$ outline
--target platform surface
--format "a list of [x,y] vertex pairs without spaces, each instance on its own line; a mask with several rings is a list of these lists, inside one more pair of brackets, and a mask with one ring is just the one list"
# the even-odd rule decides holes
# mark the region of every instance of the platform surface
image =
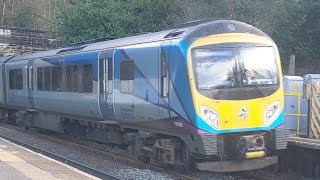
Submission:
[[37,180],[61,180],[59,179],[68,180],[76,180],[99,179],[95,177],[69,166],[62,163],[49,158],[37,153],[32,152],[32,151],[18,145],[12,143],[0,138],[0,180],[13,180],[17,179],[22,180],[36,179]]

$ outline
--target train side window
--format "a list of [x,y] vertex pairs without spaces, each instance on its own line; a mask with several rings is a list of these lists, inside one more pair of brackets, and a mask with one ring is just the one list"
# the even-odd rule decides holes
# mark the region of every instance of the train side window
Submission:
[[93,89],[93,74],[92,65],[90,64],[86,64],[88,65],[83,65],[83,72],[82,70],[83,74],[82,76],[83,82],[83,87],[82,91],[85,93],[92,93]]
[[22,90],[23,88],[23,71],[20,67],[20,69],[15,69],[9,70],[9,88],[13,90]]
[[53,67],[52,68],[52,91],[62,91],[62,82],[63,84],[62,77],[62,70],[61,66],[55,66]]
[[108,85],[109,85],[108,89],[111,93],[113,89],[113,82],[112,84],[113,78],[113,58],[108,58],[108,82],[109,80]]
[[67,66],[67,91],[72,92],[77,92],[78,88],[78,67],[75,65],[69,65],[71,66]]
[[40,68],[37,68],[37,88],[40,92],[41,91],[43,90],[42,86],[43,78],[43,74],[42,76],[43,72],[43,68],[42,67],[38,67]]
[[134,71],[134,62],[133,60],[130,60],[126,61],[122,61],[120,65],[120,71],[121,89],[121,93],[131,94],[133,93],[133,89]]
[[51,87],[50,89],[51,82],[50,75],[50,67],[45,67],[44,70],[44,79],[43,77],[44,83],[43,81],[44,87],[44,91],[50,91]]
[[15,89],[15,71],[13,70],[9,70],[9,88],[11,89]]

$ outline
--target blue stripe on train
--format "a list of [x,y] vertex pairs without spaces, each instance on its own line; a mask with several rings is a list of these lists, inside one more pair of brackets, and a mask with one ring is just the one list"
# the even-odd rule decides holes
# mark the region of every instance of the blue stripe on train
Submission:
[[269,126],[262,127],[248,128],[229,129],[225,130],[219,130],[215,129],[210,126],[199,116],[197,116],[197,120],[196,124],[198,128],[208,132],[219,134],[220,133],[227,133],[240,132],[251,131],[255,131],[268,130],[273,129],[283,124],[284,120],[284,112],[282,109],[282,111],[275,121]]

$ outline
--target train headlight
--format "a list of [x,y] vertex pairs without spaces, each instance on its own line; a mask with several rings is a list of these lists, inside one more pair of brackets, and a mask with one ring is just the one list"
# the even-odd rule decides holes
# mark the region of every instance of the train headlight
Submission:
[[220,128],[219,127],[219,117],[218,113],[211,109],[205,106],[201,106],[201,116],[206,123],[212,127],[216,129]]
[[280,102],[278,101],[274,103],[269,106],[264,112],[264,124],[267,125],[271,125],[276,119],[279,116],[280,112]]

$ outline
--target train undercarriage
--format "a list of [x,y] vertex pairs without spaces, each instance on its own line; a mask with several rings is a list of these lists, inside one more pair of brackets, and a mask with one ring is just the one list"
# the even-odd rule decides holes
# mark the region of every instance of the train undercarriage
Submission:
[[177,167],[180,169],[189,170],[193,168],[200,170],[220,172],[229,172],[259,169],[278,163],[278,159],[277,152],[287,148],[287,139],[289,132],[283,129],[276,129],[269,131],[253,132],[235,133],[218,135],[216,134],[198,134],[168,135],[161,132],[148,132],[142,129],[121,125],[117,122],[96,121],[84,120],[56,114],[45,113],[32,110],[16,110],[0,109],[0,119],[2,122],[15,124],[27,129],[33,128],[40,129],[44,129],[99,142],[117,145],[127,148],[129,152],[137,155],[139,159],[145,163],[149,163],[151,159],[155,160],[162,164]]

